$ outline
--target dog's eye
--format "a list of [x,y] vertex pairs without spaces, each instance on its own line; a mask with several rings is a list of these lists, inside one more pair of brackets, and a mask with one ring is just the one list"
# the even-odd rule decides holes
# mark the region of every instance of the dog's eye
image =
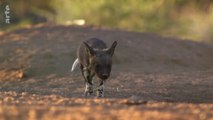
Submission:
[[97,68],[99,70],[101,67],[101,65],[97,64],[96,66],[96,70]]
[[111,69],[111,65],[109,63],[106,67],[110,69]]

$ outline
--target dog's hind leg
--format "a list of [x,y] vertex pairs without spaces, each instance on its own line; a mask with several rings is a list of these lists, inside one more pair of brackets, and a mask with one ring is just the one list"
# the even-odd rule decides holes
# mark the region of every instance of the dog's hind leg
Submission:
[[85,96],[89,96],[92,95],[93,91],[93,82],[92,81],[93,75],[91,75],[89,70],[85,67],[82,66],[84,65],[80,65],[80,69],[85,80],[86,86],[84,94]]

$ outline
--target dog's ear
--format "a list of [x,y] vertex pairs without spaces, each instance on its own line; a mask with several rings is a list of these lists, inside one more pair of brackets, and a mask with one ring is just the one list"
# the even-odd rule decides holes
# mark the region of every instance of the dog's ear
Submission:
[[112,56],[113,56],[115,48],[117,45],[117,41],[114,41],[110,48],[108,49],[108,53]]
[[91,55],[95,55],[95,51],[92,49],[94,48],[92,48],[85,42],[83,42],[87,50],[90,54]]

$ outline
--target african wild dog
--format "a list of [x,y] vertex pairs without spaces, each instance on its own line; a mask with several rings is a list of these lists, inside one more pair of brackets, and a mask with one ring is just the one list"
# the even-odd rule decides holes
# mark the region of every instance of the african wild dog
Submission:
[[110,48],[107,48],[106,44],[103,41],[96,38],[92,38],[82,42],[79,47],[77,53],[77,58],[73,64],[71,72],[72,71],[73,71],[77,65],[78,64],[80,64],[80,69],[85,80],[86,84],[85,93],[84,91],[85,96],[88,96],[92,94],[93,92],[93,82],[92,80],[94,76],[97,76],[99,79],[99,85],[97,91],[97,97],[104,97],[104,82],[110,75],[112,63],[112,58],[117,42],[115,41]]

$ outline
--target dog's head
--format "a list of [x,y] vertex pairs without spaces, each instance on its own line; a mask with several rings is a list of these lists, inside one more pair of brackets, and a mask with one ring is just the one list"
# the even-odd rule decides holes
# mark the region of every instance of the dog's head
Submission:
[[84,43],[86,47],[89,54],[90,54],[90,59],[89,57],[91,68],[98,77],[103,80],[107,79],[110,75],[112,63],[112,57],[114,53],[115,48],[117,44],[117,41],[113,42],[113,43],[110,48],[104,49],[95,49],[91,47],[85,42]]

